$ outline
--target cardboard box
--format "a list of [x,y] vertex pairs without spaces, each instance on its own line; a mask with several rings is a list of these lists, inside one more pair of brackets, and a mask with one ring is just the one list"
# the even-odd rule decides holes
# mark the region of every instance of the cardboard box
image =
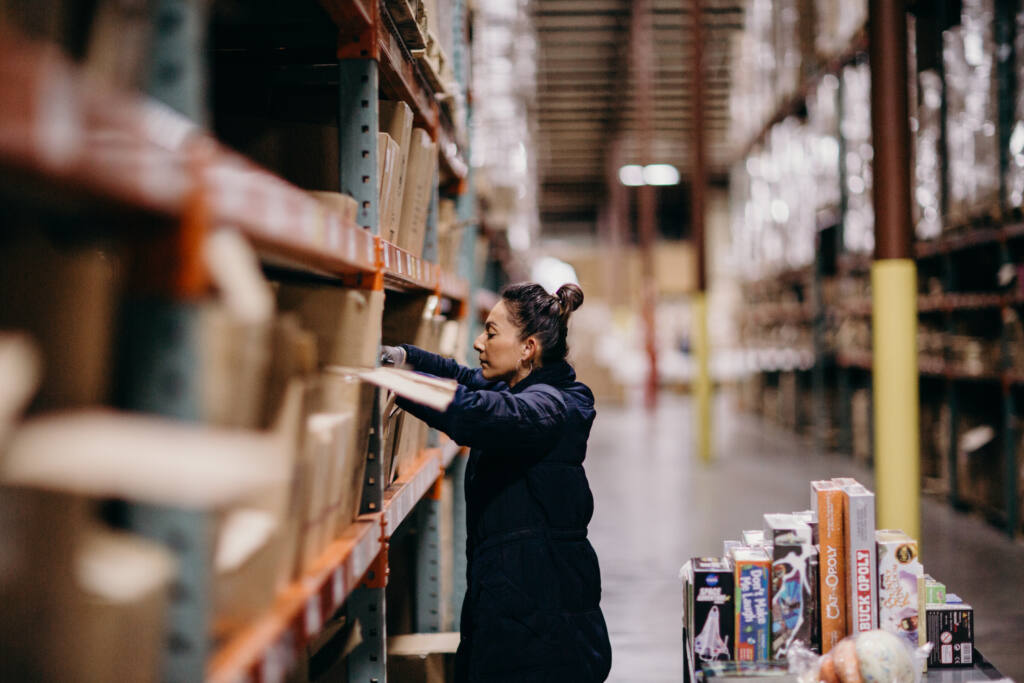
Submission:
[[339,192],[323,191],[310,191],[309,194],[315,198],[327,209],[340,215],[344,222],[354,224],[358,222],[359,203],[356,199],[348,195]]
[[36,410],[52,410],[108,403],[110,398],[115,317],[119,293],[119,266],[116,254],[98,249],[80,248],[62,249],[41,240],[20,240],[3,246],[3,266],[0,270],[0,329],[19,330],[30,334],[43,356],[42,381],[33,404]]
[[395,243],[398,236],[398,213],[395,208],[395,204],[401,202],[401,197],[398,193],[399,177],[402,172],[399,168],[401,153],[398,143],[388,133],[382,132],[378,134],[378,178],[379,204],[378,217],[380,225],[380,236],[388,242]]
[[459,643],[459,633],[437,633],[435,634],[413,634],[392,636],[388,638],[387,667],[388,680],[429,683],[446,683],[454,680],[454,655]]
[[178,570],[173,556],[162,545],[132,534],[94,528],[85,535],[75,563],[77,592],[74,603],[67,605],[68,616],[81,626],[75,636],[88,655],[75,663],[74,681],[126,681],[155,682],[161,680],[165,638],[165,627],[170,585]]
[[971,605],[961,604],[929,605],[927,609],[926,622],[927,641],[933,643],[933,649],[928,658],[928,667],[939,668],[968,667],[973,665],[974,627],[974,612]]
[[346,288],[330,285],[286,282],[277,287],[277,299],[280,310],[298,313],[303,325],[315,334],[320,364],[353,367],[372,367],[376,365],[381,339],[381,323],[384,306],[384,292]]
[[410,146],[413,122],[413,114],[409,105],[401,101],[379,101],[379,127],[381,131],[387,133],[397,144],[398,155],[396,159],[396,170],[395,185],[388,215],[381,214],[381,233],[388,241],[395,242],[400,227],[406,181],[406,170]]
[[763,549],[737,547],[732,549],[731,556],[735,568],[736,606],[735,659],[739,661],[766,661],[771,659],[771,591],[771,559]]
[[422,254],[429,209],[437,170],[437,147],[426,130],[416,127],[412,132],[406,168],[401,219],[396,245],[418,257]]
[[875,533],[875,495],[858,483],[844,487],[844,530],[848,573],[846,598],[847,602],[847,631],[852,635],[876,629],[878,624],[877,607],[877,571]]
[[847,577],[843,515],[843,495],[839,486],[831,480],[811,481],[812,507],[817,510],[819,525],[819,587],[822,654],[826,653],[847,635],[846,598]]
[[815,632],[815,582],[813,562],[817,561],[817,550],[811,543],[811,528],[791,514],[765,514],[764,519],[765,542],[772,544],[772,659],[785,659],[792,644],[796,639],[813,647],[813,636]]
[[692,574],[692,590],[688,612],[690,617],[693,650],[695,661],[731,660],[735,657],[735,575],[731,561],[727,558],[695,558],[691,560]]
[[919,559],[917,541],[899,530],[877,530],[876,535],[878,574],[878,615],[880,628],[903,637],[912,646],[916,647],[918,643],[919,614],[918,581],[923,575],[923,569]]

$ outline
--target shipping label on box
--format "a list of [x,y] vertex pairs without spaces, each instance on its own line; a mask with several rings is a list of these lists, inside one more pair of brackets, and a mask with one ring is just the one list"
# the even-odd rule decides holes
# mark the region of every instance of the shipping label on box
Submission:
[[772,625],[771,646],[773,659],[784,659],[794,641],[799,640],[813,648],[815,611],[814,603],[815,587],[814,567],[817,559],[817,550],[811,543],[811,528],[793,515],[779,514],[766,514],[764,518],[765,526],[765,542],[772,544],[772,581],[771,585]]
[[741,548],[732,549],[732,557],[735,567],[736,589],[736,618],[735,657],[737,661],[768,661],[771,656],[770,646],[771,630],[770,593],[771,559],[763,549]]
[[734,660],[733,640],[735,632],[735,582],[733,566],[729,558],[694,558],[692,562],[693,580],[692,606],[693,648],[695,659],[702,661],[720,660]]
[[953,604],[949,605],[929,605],[927,609],[926,624],[928,641],[934,645],[929,657],[928,666],[936,668],[969,666],[973,665],[973,651],[974,637],[973,608],[965,604]]
[[847,599],[847,626],[850,635],[877,629],[877,591],[876,578],[877,574],[875,532],[875,495],[860,484],[844,487],[844,530],[848,572],[846,595]]
[[923,574],[923,569],[918,557],[918,543],[901,531],[879,530],[876,534],[878,573],[878,611],[880,628],[905,638],[909,644],[916,647],[918,643],[919,612],[918,597],[918,580]]

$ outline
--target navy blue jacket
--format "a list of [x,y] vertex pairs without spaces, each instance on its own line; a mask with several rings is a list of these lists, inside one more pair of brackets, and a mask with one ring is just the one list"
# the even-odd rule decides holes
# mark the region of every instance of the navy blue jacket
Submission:
[[574,370],[565,362],[542,366],[510,389],[505,383],[484,380],[481,371],[459,366],[455,361],[406,345],[407,360],[415,370],[459,381],[454,401],[444,413],[401,399],[398,405],[451,437],[458,444],[471,447],[465,482],[467,506],[467,590],[461,616],[461,641],[456,660],[456,680],[461,683],[604,682],[610,669],[611,651],[605,622],[599,607],[600,580],[597,556],[585,535],[593,510],[593,499],[582,465],[595,412],[592,392],[576,379]]

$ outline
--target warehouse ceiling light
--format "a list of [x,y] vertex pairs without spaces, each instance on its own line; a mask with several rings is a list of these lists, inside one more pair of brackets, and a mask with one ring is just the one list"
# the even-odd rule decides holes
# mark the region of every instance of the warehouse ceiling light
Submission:
[[678,185],[680,179],[680,175],[678,171],[674,166],[667,164],[651,164],[644,167],[643,172],[643,178],[647,185],[662,186]]
[[645,184],[643,167],[636,165],[624,165],[619,170],[619,179],[622,184],[628,186],[641,186]]
[[634,165],[624,165],[619,170],[619,179],[622,184],[628,186],[641,186],[645,185],[660,186],[677,185],[680,180],[680,174],[674,166],[667,164],[650,164],[646,166]]

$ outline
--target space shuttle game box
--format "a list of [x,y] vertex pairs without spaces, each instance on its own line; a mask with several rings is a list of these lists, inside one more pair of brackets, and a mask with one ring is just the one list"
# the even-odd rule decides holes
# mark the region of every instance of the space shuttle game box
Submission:
[[703,661],[735,660],[735,578],[733,564],[729,558],[693,558],[684,568],[684,607],[686,615],[687,645],[693,664]]

